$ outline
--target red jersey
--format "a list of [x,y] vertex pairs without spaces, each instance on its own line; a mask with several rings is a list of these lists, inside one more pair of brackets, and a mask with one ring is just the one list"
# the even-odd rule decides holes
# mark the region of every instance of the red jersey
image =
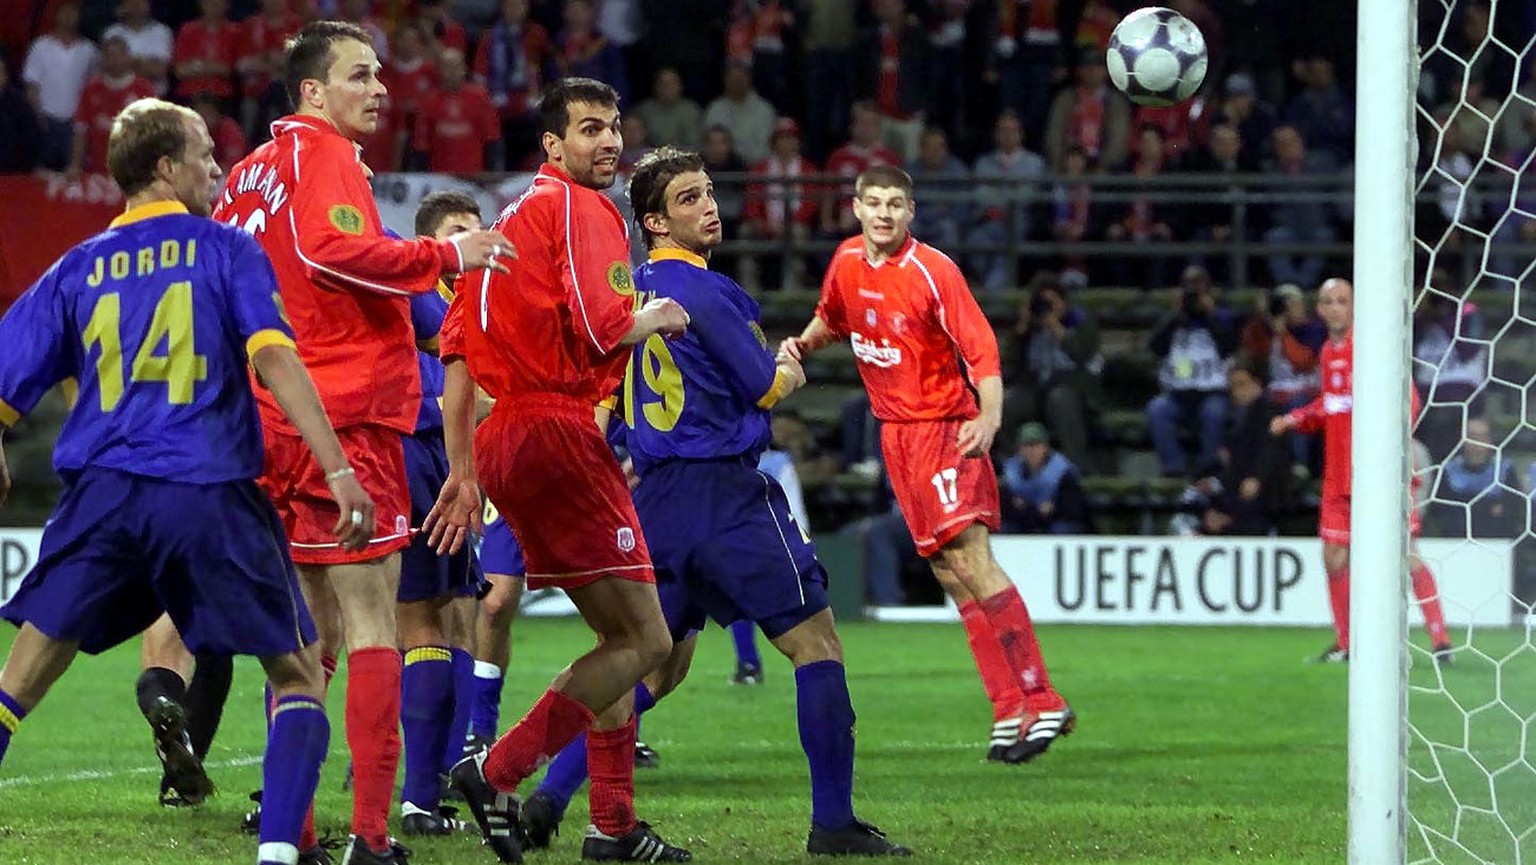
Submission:
[[[1353,401],[1352,378],[1353,337],[1351,332],[1343,341],[1329,339],[1321,350],[1318,367],[1321,378],[1320,395],[1307,405],[1290,412],[1296,430],[1305,433],[1322,432],[1324,437],[1323,498],[1350,498],[1352,491],[1352,451],[1351,446]],[[1417,391],[1410,386],[1411,400],[1410,417],[1416,417],[1421,409]],[[1416,487],[1419,479],[1415,476],[1410,485]]]
[[975,417],[979,410],[975,387],[980,380],[1001,375],[997,339],[957,266],[944,253],[909,236],[903,247],[876,266],[866,258],[862,237],[849,238],[838,247],[826,274],[816,314],[837,337],[849,339],[875,415],[879,420],[901,422]]
[[408,124],[412,122],[423,101],[437,85],[437,72],[435,64],[424,58],[409,64],[402,64],[393,60],[384,70],[381,76],[401,118]]
[[[294,330],[298,350],[335,428],[374,423],[409,433],[414,429],[422,393],[408,295],[434,290],[441,272],[459,269],[461,261],[455,244],[430,238],[399,240],[386,237],[355,146],[321,118],[291,115],[272,123],[273,138],[235,166],[215,206],[214,218],[245,228],[262,244],[276,272],[285,312]],[[267,389],[256,387],[263,422],[285,434],[296,434]]]
[[485,170],[484,145],[501,137],[499,117],[489,95],[482,86],[466,82],[456,90],[434,90],[422,103],[416,114],[413,143],[414,148],[429,154],[429,171],[447,173],[478,173]]
[[361,155],[362,161],[375,173],[394,172],[400,170],[397,138],[401,132],[402,117],[397,103],[392,95],[386,93],[380,105],[376,130],[362,144]]
[[84,87],[75,116],[76,129],[85,129],[86,139],[83,168],[88,172],[107,173],[107,147],[113,122],[118,114],[130,103],[138,99],[157,96],[155,86],[145,78],[132,75],[124,76],[114,84],[100,74],[90,78]]
[[216,163],[227,173],[248,151],[248,142],[238,122],[227,116],[221,116],[214,128],[210,130],[214,146],[214,155]]
[[228,70],[227,74],[180,77],[177,83],[177,94],[185,99],[200,93],[211,93],[224,99],[234,96],[232,75],[243,48],[244,34],[239,24],[225,20],[213,28],[200,19],[184,23],[175,37],[173,60],[177,65],[194,60],[210,61],[221,65]]
[[510,239],[518,251],[508,274],[488,271],[456,281],[458,290],[450,317],[460,319],[444,325],[439,344],[444,355],[463,354],[474,380],[497,400],[559,394],[595,405],[615,391],[630,353],[618,344],[633,325],[634,288],[629,266],[629,247],[625,220],[611,200],[600,192],[579,185],[559,168],[545,163],[526,192],[504,210],[493,228]]

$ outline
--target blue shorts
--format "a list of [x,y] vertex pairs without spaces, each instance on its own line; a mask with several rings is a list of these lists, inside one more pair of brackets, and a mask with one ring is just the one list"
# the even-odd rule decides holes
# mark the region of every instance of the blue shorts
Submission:
[[485,574],[504,575],[521,577],[525,575],[526,569],[522,550],[510,526],[505,519],[495,512],[495,508],[487,503],[483,537],[479,554],[480,564]]
[[793,518],[785,494],[776,480],[757,470],[754,460],[738,458],[718,461],[668,461],[649,468],[634,493],[636,507],[656,570],[658,590],[672,631],[701,627],[706,615],[723,626],[744,619],[755,622],[771,640],[828,607],[825,570],[816,558],[814,546]]
[[315,626],[305,604],[277,512],[253,480],[193,485],[104,469],[88,469],[67,485],[42,535],[38,561],[0,615],[17,626],[27,621],[51,638],[79,642],[82,651],[94,654],[110,648],[143,631],[164,612],[169,614],[188,649],[195,653],[277,656],[298,650],[316,639]]
[[[424,533],[417,533],[402,553],[401,574],[397,598],[401,602],[423,601],[453,595],[473,596],[480,580],[473,552],[468,545],[452,556],[441,556],[432,550]],[[433,430],[402,437],[413,526],[421,526],[434,505],[448,474],[448,461],[441,431]]]

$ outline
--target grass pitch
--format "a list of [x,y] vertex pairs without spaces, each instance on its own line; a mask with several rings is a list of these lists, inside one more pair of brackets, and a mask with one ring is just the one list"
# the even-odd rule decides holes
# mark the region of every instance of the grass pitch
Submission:
[[[1053,678],[1080,714],[1079,730],[1029,766],[998,766],[983,761],[990,715],[958,625],[857,625],[842,628],[858,725],[857,809],[929,863],[1341,863],[1346,857],[1346,668],[1301,663],[1328,642],[1322,630],[1052,626],[1041,631]],[[263,733],[260,672],[253,661],[240,661],[223,725],[208,763],[221,793],[200,810],[164,810],[154,804],[159,774],[148,730],[133,705],[138,649],[131,644],[99,658],[82,658],[45,703],[25,721],[0,772],[0,864],[252,862],[255,840],[236,831],[249,791],[258,787]],[[766,684],[747,688],[727,684],[735,661],[723,631],[704,633],[689,682],[644,718],[641,737],[662,752],[662,768],[638,772],[639,811],[667,838],[690,847],[700,862],[807,862],[808,781],[795,726],[793,675],[785,661],[768,657]],[[1476,813],[1498,792],[1530,811],[1536,776],[1522,759],[1524,712],[1536,710],[1536,653],[1513,632],[1479,635],[1479,653],[1463,653],[1443,681],[1418,669],[1415,710],[1445,749],[1443,781],[1412,782],[1428,819],[1485,861],[1515,862],[1520,841],[1503,828],[1507,822]],[[530,620],[517,623],[514,666],[507,688],[504,721],[513,720],[590,637],[577,621]],[[332,692],[333,737],[317,805],[321,834],[345,835],[351,799],[338,788],[347,760],[340,724],[341,688]],[[472,836],[408,840],[417,864],[495,862]],[[577,862],[586,803],[578,796],[552,851],[530,854],[529,862]],[[1452,844],[1435,839],[1445,861],[1475,861]]]

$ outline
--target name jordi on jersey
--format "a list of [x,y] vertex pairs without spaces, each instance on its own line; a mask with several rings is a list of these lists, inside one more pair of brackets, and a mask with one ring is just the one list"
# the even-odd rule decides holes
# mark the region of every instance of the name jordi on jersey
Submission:
[[878,345],[871,339],[867,338],[854,331],[849,337],[854,355],[860,361],[883,368],[887,368],[899,365],[902,361],[902,351],[899,347],[891,346],[888,339],[882,338]]

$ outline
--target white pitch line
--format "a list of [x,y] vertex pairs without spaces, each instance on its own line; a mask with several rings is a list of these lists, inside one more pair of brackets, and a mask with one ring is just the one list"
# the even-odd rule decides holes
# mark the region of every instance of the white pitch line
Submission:
[[[103,780],[122,776],[148,774],[162,771],[162,766],[156,765],[117,770],[81,770],[64,774],[8,777],[0,779],[0,789],[49,783]],[[242,767],[261,764],[263,757],[259,755],[251,755],[206,763],[207,768]]]

